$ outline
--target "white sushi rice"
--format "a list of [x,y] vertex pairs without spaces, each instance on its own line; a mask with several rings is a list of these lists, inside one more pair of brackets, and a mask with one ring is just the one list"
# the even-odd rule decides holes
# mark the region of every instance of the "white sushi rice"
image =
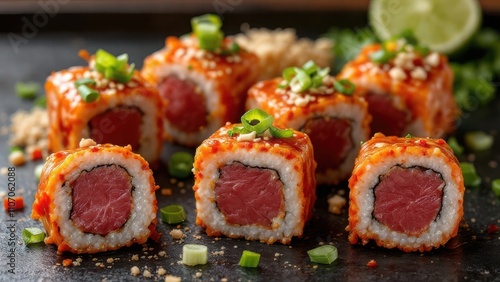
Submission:
[[[54,194],[54,201],[55,207],[52,213],[52,219],[56,221],[59,227],[61,235],[69,247],[82,253],[104,251],[110,249],[116,249],[122,246],[128,245],[132,242],[143,243],[151,232],[148,228],[151,223],[156,217],[154,201],[156,196],[151,192],[151,188],[149,180],[151,171],[142,169],[142,163],[134,158],[124,158],[121,153],[111,152],[102,152],[99,154],[89,152],[84,155],[76,158],[68,158],[64,161],[70,163],[60,174],[65,175],[64,180],[60,180]],[[130,216],[122,228],[111,232],[104,236],[82,232],[74,223],[70,218],[72,207],[72,191],[68,184],[76,179],[84,169],[89,171],[100,165],[108,165],[113,164],[121,166],[125,168],[131,176],[132,184],[134,188],[132,192],[132,208]]]
[[[447,165],[444,154],[437,147],[433,150],[431,155],[426,156],[409,154],[407,151],[404,155],[401,152],[402,148],[396,148],[396,153],[394,158],[383,158],[374,154],[373,158],[379,160],[376,166],[370,165],[366,165],[366,172],[359,177],[356,190],[351,190],[350,198],[356,198],[359,209],[358,214],[359,220],[356,226],[350,231],[360,234],[369,234],[371,239],[375,239],[381,242],[386,242],[394,247],[403,247],[407,246],[417,250],[422,246],[437,247],[444,241],[451,237],[455,224],[459,219],[459,208],[463,200],[463,193],[459,192],[459,188],[451,173],[451,168]],[[442,206],[440,211],[435,220],[431,222],[427,230],[416,236],[390,230],[389,228],[373,218],[372,214],[374,209],[374,187],[378,184],[379,176],[387,173],[388,170],[397,165],[408,168],[408,167],[419,166],[433,170],[441,174],[445,183],[443,190]]]
[[[294,162],[276,154],[254,150],[235,150],[237,151],[223,152],[219,153],[209,159],[204,160],[203,178],[198,184],[196,207],[197,211],[197,216],[210,226],[212,229],[217,230],[229,237],[243,237],[249,240],[259,240],[270,244],[279,241],[285,244],[289,244],[293,236],[301,236],[305,222],[301,218],[305,208],[303,203],[297,199],[303,198],[302,192],[303,188],[298,175],[294,171]],[[277,171],[281,181],[284,183],[284,204],[285,213],[284,217],[278,216],[273,219],[272,227],[265,227],[257,225],[250,225],[240,226],[227,224],[223,215],[216,204],[215,184],[219,176],[219,168],[232,163],[236,161],[240,162],[247,166],[260,167]]]

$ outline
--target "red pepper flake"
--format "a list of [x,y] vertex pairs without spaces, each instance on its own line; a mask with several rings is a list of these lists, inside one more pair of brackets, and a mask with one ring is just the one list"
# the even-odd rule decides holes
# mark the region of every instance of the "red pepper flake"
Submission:
[[62,263],[62,264],[64,267],[68,267],[72,265],[72,259],[68,258],[70,259],[64,259]]
[[487,233],[487,234],[491,234],[489,235],[497,233],[499,231],[499,227],[495,224],[491,224],[488,226]]
[[377,266],[377,262],[376,261],[372,259],[373,260],[370,260],[367,264],[368,267],[375,267]]
[[427,145],[427,144],[426,140],[422,139],[421,139],[417,141],[420,146],[422,146],[426,147]]
[[22,196],[16,196],[14,197],[5,197],[3,203],[5,211],[7,211],[20,210],[24,208],[24,201]]
[[33,161],[42,159],[43,156],[42,151],[41,149],[35,149],[31,154],[31,158]]

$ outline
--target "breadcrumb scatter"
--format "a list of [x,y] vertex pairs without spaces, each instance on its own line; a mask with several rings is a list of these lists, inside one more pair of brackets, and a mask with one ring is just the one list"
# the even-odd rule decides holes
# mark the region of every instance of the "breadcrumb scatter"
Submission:
[[145,269],[143,273],[143,277],[150,278],[152,277],[152,275],[150,271],[146,269]]
[[138,276],[140,273],[140,269],[136,266],[132,266],[130,270],[131,270],[131,275],[136,276]]
[[182,231],[183,230],[178,229],[174,229],[169,233],[174,240],[178,240],[183,238],[184,234]]
[[181,277],[179,277],[171,275],[167,275],[165,278],[165,282],[180,282],[182,281]]
[[157,274],[161,276],[165,275],[167,272],[163,267],[161,267],[157,270]]
[[342,209],[343,209],[347,202],[346,198],[343,197],[339,195],[334,195],[334,196],[329,198],[328,201],[328,210],[330,213],[337,214],[341,214]]
[[241,47],[254,53],[259,57],[259,66],[260,80],[265,80],[280,76],[285,68],[293,66],[300,66],[309,60],[313,60],[321,67],[329,67],[332,60],[332,52],[333,42],[325,38],[320,38],[314,41],[307,38],[298,38],[294,29],[280,29],[272,30],[264,28],[259,29],[255,28],[251,29],[247,26],[242,27],[243,33],[235,35],[235,40]]
[[16,151],[11,152],[8,157],[10,163],[15,166],[20,166],[26,163],[26,158],[23,152],[21,151],[16,150]]
[[140,255],[136,254],[132,256],[131,260],[134,261],[138,261],[139,260],[139,256]]

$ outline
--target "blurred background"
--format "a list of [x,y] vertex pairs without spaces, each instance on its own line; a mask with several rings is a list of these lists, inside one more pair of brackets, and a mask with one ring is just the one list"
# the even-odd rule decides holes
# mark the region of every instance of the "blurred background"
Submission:
[[[314,30],[315,34],[326,31],[330,26],[347,27],[357,26],[366,24],[367,20],[366,16],[369,0],[311,0],[307,1],[299,0],[119,0],[0,0],[0,32],[20,32],[24,26],[23,17],[32,20],[38,21],[45,31],[105,31],[175,32],[175,34],[183,34],[190,30],[189,20],[192,16],[207,13],[214,13],[223,17],[225,30],[228,34],[240,32],[240,23],[247,22],[253,27],[259,27],[264,26],[269,28],[284,27],[295,27],[299,35],[310,35]],[[497,19],[500,14],[500,0],[480,0],[484,15],[483,19],[489,27],[500,24]]]

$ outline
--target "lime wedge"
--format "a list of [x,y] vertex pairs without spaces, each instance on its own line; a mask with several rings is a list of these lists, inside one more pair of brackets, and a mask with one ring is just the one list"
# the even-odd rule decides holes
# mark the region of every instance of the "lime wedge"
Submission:
[[371,0],[369,10],[369,21],[375,32],[380,39],[385,40],[391,37],[399,34],[404,30],[409,28],[413,30],[420,43],[427,46],[433,50],[446,54],[450,54],[458,50],[466,44],[479,27],[481,22],[481,9],[477,0]]

